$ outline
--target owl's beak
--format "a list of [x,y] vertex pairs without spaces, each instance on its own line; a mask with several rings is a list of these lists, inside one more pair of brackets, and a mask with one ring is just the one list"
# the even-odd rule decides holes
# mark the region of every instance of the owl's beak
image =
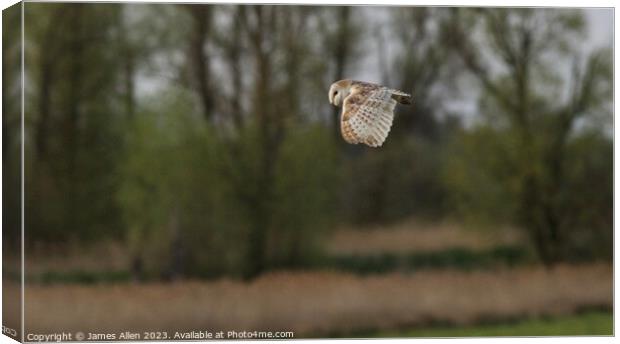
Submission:
[[334,102],[331,90],[330,91],[328,95],[329,100],[330,104],[334,104]]
[[341,94],[339,93],[334,97],[332,97],[332,104],[337,107],[340,106],[341,100]]

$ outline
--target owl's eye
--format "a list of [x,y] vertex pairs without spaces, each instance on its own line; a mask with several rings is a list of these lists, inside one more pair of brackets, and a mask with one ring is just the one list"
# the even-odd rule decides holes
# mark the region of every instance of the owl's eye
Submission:
[[338,93],[338,91],[334,91],[333,95],[336,96]]

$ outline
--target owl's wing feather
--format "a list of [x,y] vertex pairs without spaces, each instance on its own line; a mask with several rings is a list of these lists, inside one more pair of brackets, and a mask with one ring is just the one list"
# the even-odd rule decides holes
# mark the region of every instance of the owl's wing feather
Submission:
[[393,110],[398,102],[392,98],[393,90],[377,85],[364,85],[353,89],[349,95],[344,99],[341,120],[341,130],[343,138],[350,143],[363,143],[372,147],[378,147],[382,145],[389,133],[393,120],[394,115]]

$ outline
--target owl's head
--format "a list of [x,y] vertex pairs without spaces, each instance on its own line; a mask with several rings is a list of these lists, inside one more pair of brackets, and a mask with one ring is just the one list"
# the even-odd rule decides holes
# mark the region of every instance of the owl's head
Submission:
[[344,98],[348,96],[350,92],[351,84],[351,80],[345,79],[346,80],[341,80],[333,83],[330,88],[328,96],[329,98],[329,102],[335,106],[339,106],[343,102]]

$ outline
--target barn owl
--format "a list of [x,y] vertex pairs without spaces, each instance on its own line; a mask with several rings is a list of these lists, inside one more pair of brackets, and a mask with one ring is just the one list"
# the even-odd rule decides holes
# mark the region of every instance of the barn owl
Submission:
[[345,141],[354,144],[363,143],[371,147],[378,147],[382,145],[389,133],[393,120],[394,115],[393,111],[397,103],[406,104],[411,104],[411,95],[406,93],[379,85],[370,83],[345,79],[333,83],[330,88],[328,97],[331,104],[338,106],[342,103],[341,122],[341,132]]

